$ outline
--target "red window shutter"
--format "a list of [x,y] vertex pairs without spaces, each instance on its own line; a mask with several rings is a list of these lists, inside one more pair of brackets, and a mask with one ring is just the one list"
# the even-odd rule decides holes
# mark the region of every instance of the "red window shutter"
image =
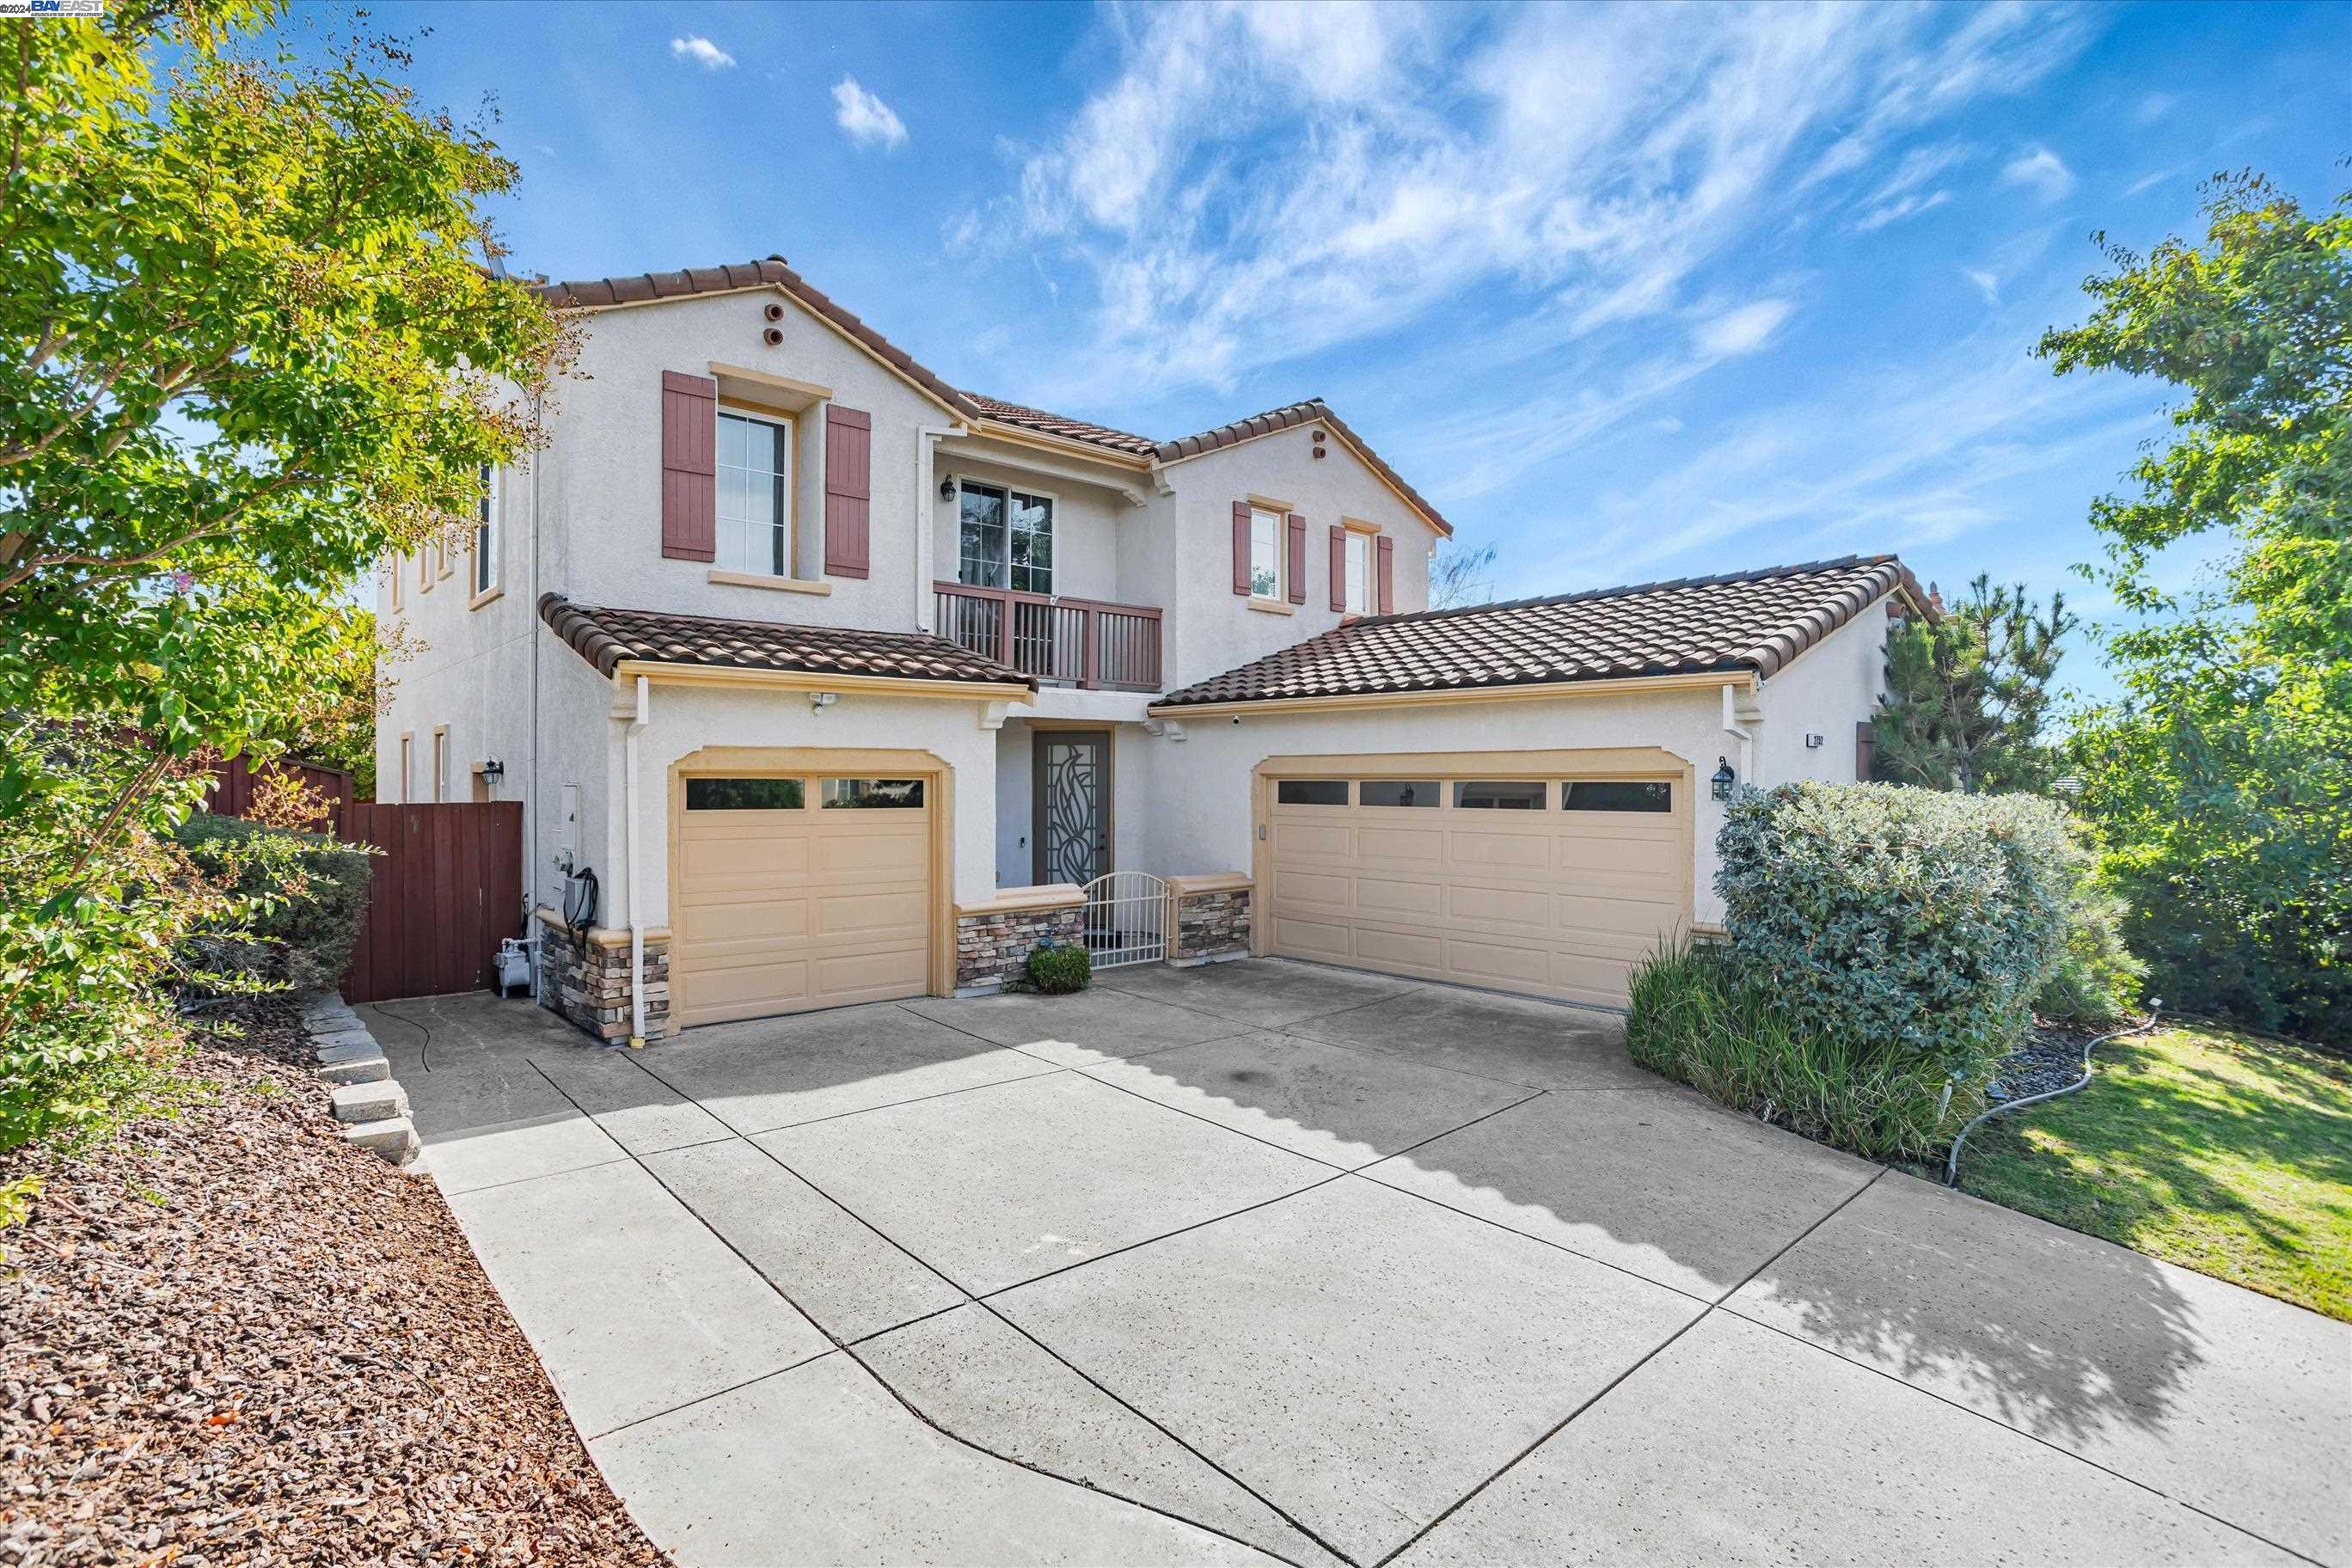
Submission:
[[1292,604],[1304,604],[1307,599],[1307,521],[1303,515],[1293,513],[1286,518],[1287,598]]
[[1329,530],[1330,605],[1334,612],[1343,613],[1347,610],[1346,589],[1347,530],[1341,525],[1332,525]]
[[1233,547],[1233,588],[1236,595],[1248,595],[1251,591],[1252,582],[1251,557],[1252,508],[1246,500],[1235,500],[1232,505]]
[[829,575],[865,579],[869,574],[871,434],[871,414],[831,405],[825,411],[825,529],[824,572]]
[[662,384],[662,555],[668,558],[709,562],[715,559],[715,449],[716,382],[709,378],[664,371]]
[[1393,540],[1384,535],[1377,539],[1377,582],[1378,613],[1386,615],[1393,613]]
[[1857,722],[1856,731],[1856,781],[1860,783],[1874,782],[1875,744],[1874,727],[1870,721]]

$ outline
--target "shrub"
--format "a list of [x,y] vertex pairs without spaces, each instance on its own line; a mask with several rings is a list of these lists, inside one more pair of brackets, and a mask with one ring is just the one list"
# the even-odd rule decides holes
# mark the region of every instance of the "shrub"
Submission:
[[2056,963],[2088,857],[2072,839],[2064,812],[2049,802],[2027,796],[1968,796],[1893,785],[1798,784],[1743,795],[1730,805],[1717,845],[1736,978],[1779,1009],[1792,1035],[1820,1038],[1858,1060],[1878,1055],[1938,1064],[1954,1081],[1971,1082],[2015,1047],[2031,1024],[2030,1004]]
[[347,968],[364,913],[372,871],[367,852],[320,835],[296,832],[199,811],[178,829],[177,838],[198,867],[227,879],[233,895],[248,901],[241,919],[213,923],[200,935],[203,965],[223,976],[233,974],[303,990],[332,987]]
[[1091,981],[1091,960],[1087,950],[1080,944],[1042,944],[1032,952],[1027,962],[1028,978],[1039,992],[1051,994],[1071,993],[1084,989]]
[[2045,1018],[2069,1023],[2102,1023],[2121,1018],[2139,1005],[2147,968],[2125,944],[2125,925],[2130,911],[2127,903],[2112,890],[2095,867],[2085,864],[2074,887],[2066,931],[2050,973],[2032,1001],[2033,1012]]
[[1672,949],[1641,966],[1633,976],[1626,1044],[1636,1062],[1726,1103],[1813,1138],[1877,1159],[1924,1158],[1933,1154],[1983,1102],[1983,1077],[1948,1086],[1947,1069],[1937,1062],[1885,1047],[1850,1046],[1797,1030],[1772,998],[1738,975],[1730,951],[1718,946]]

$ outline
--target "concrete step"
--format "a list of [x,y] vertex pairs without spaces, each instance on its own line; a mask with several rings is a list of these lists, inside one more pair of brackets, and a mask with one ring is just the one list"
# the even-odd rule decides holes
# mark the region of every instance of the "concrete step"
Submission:
[[364,1044],[373,1047],[376,1044],[374,1037],[365,1027],[356,1026],[351,1028],[311,1037],[310,1042],[313,1049],[321,1052],[341,1047]]
[[347,1142],[375,1153],[392,1163],[405,1165],[418,1155],[420,1148],[412,1122],[405,1115],[349,1124],[342,1131]]
[[379,1052],[374,1054],[355,1055],[343,1059],[321,1065],[318,1070],[320,1077],[330,1084],[341,1085],[371,1083],[389,1080],[392,1076],[387,1058]]
[[370,1036],[362,1036],[347,1043],[318,1048],[314,1053],[317,1060],[324,1066],[383,1055],[381,1046]]
[[331,1096],[336,1119],[346,1123],[361,1123],[407,1117],[410,1108],[405,1091],[387,1078],[382,1080],[348,1083],[333,1089]]

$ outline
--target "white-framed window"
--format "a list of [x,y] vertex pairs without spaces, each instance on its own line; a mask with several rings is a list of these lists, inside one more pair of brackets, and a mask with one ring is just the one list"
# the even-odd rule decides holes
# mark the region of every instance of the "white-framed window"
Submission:
[[433,585],[432,559],[433,546],[429,543],[420,543],[415,558],[418,589],[420,593],[428,592]]
[[722,407],[718,414],[716,539],[717,564],[719,568],[762,575],[791,577],[793,570],[792,492],[794,425],[786,417],[762,417]]
[[499,586],[499,470],[494,465],[483,464],[479,471],[479,489],[477,500],[477,516],[473,540],[473,593],[478,596]]
[[1344,540],[1345,602],[1346,613],[1353,616],[1370,614],[1370,558],[1373,547],[1372,536],[1350,530]]
[[398,764],[398,800],[404,804],[415,802],[413,764],[414,759],[414,738],[412,733],[403,733],[399,738]]
[[432,737],[432,799],[437,803],[449,800],[449,737],[446,725],[435,729]]
[[1283,514],[1254,507],[1251,515],[1251,596],[1271,600],[1282,597],[1282,563],[1286,521]]
[[395,555],[391,558],[388,575],[389,583],[390,608],[394,612],[402,610],[404,603],[404,576],[406,566],[405,555]]
[[959,479],[959,582],[976,586],[1008,587],[1017,592],[1047,595],[1053,594],[1055,497]]

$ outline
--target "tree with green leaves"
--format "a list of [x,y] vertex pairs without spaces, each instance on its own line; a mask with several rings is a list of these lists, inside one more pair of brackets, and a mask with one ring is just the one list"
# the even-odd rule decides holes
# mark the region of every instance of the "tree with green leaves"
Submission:
[[2063,638],[2076,623],[2054,593],[2045,612],[2030,600],[2022,584],[1998,587],[1979,574],[1965,597],[1936,618],[1911,617],[1890,636],[1886,650],[1887,694],[1873,720],[1875,774],[1886,781],[1971,794],[2037,793],[2048,789],[2055,772],[2053,752],[2042,736]]
[[[2103,576],[2131,617],[2104,637],[2122,693],[2079,716],[2071,749],[2084,783],[2082,806],[2104,832],[2111,870],[2135,906],[2128,933],[2168,1002],[2340,1044],[2352,1040],[2352,193],[2316,215],[2251,172],[2208,182],[2204,243],[2168,238],[2144,258],[2098,237],[2110,269],[2084,284],[2096,307],[2086,323],[2048,332],[2036,351],[2060,374],[2111,370],[2159,378],[2180,389],[2170,445],[2151,447],[2128,472],[2137,492],[2096,501],[2091,520],[2106,542]],[[2173,588],[2183,552],[2211,552],[2219,542],[2222,560],[2190,589]]]
[[102,1067],[169,1044],[171,1009],[157,999],[188,911],[170,896],[171,830],[201,792],[199,760],[209,752],[265,753],[303,719],[350,628],[337,598],[380,557],[466,528],[481,464],[512,461],[535,443],[537,398],[568,353],[567,330],[526,288],[485,264],[500,254],[479,205],[513,185],[517,171],[480,130],[422,110],[395,77],[406,60],[384,41],[356,37],[310,66],[270,34],[280,10],[271,0],[124,0],[101,20],[61,19],[0,28],[0,1149],[41,1128],[102,1119],[120,1100]]

